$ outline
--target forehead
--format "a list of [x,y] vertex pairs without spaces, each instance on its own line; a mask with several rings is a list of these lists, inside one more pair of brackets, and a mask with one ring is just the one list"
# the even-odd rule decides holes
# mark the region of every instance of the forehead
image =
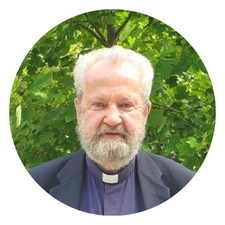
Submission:
[[126,85],[131,86],[133,85],[138,86],[141,84],[141,79],[139,71],[130,63],[126,62],[117,63],[113,63],[109,61],[103,60],[102,60],[98,62],[89,67],[85,74],[84,79],[85,86],[86,85],[96,83],[99,85],[103,85],[111,87],[116,86]]

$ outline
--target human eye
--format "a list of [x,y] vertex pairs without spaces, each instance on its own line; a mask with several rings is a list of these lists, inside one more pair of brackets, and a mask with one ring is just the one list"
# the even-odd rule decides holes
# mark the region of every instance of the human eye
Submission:
[[92,104],[92,108],[95,108],[93,109],[98,110],[104,108],[105,104],[104,106],[104,103],[99,102],[95,102]]
[[99,107],[103,106],[103,104],[98,102],[93,104],[95,105],[93,106]]
[[133,105],[129,103],[125,103],[121,105],[124,106],[122,107],[128,108],[132,106]]
[[131,103],[123,103],[122,105],[121,103],[121,108],[123,108],[123,110],[127,110],[125,111],[130,110],[131,110],[133,106],[133,104]]

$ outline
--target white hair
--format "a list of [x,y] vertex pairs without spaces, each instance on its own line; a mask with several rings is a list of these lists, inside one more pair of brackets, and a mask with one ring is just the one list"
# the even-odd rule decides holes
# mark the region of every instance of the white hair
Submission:
[[147,105],[151,91],[152,86],[153,74],[154,74],[152,66],[148,59],[140,54],[128,49],[124,49],[123,47],[118,46],[114,46],[111,48],[105,48],[97,50],[92,51],[84,55],[79,57],[73,71],[75,83],[75,87],[78,99],[82,99],[84,88],[84,76],[86,71],[89,67],[102,60],[107,60],[115,64],[126,62],[131,63],[140,73],[140,78],[142,81],[141,93],[144,106],[148,106]]

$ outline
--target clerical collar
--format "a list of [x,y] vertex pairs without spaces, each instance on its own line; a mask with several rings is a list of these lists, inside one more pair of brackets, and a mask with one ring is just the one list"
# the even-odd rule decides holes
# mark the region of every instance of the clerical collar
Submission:
[[129,176],[134,169],[135,165],[135,156],[133,159],[128,165],[128,166],[121,171],[117,174],[113,175],[109,175],[102,172],[94,163],[86,154],[86,160],[87,166],[90,171],[94,176],[95,177],[99,180],[105,183],[113,184],[122,182],[124,180]]
[[120,176],[118,174],[112,175],[108,175],[104,173],[102,173],[102,181],[105,183],[110,183],[111,184],[118,183],[119,179],[118,177]]

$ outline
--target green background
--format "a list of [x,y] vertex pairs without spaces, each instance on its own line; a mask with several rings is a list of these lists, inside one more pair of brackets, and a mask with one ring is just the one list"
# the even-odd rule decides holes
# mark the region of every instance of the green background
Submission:
[[135,12],[112,10],[102,10],[80,15],[72,18],[56,26],[41,38],[31,49],[23,61],[17,73],[12,89],[10,103],[10,124],[14,143],[18,153],[24,165],[28,169],[50,160],[70,153],[80,149],[80,144],[75,131],[77,127],[76,114],[73,101],[76,96],[73,83],[72,70],[80,54],[84,54],[95,49],[103,48],[105,43],[109,41],[107,35],[107,26],[117,24],[117,44],[141,53],[149,59],[153,65],[155,72],[155,76],[151,95],[152,109],[148,119],[146,137],[142,145],[143,150],[169,157],[173,150],[176,154],[176,161],[182,164],[191,170],[198,171],[208,152],[212,140],[215,123],[215,102],[213,88],[207,71],[201,59],[189,43],[178,33],[172,28],[154,18]]

